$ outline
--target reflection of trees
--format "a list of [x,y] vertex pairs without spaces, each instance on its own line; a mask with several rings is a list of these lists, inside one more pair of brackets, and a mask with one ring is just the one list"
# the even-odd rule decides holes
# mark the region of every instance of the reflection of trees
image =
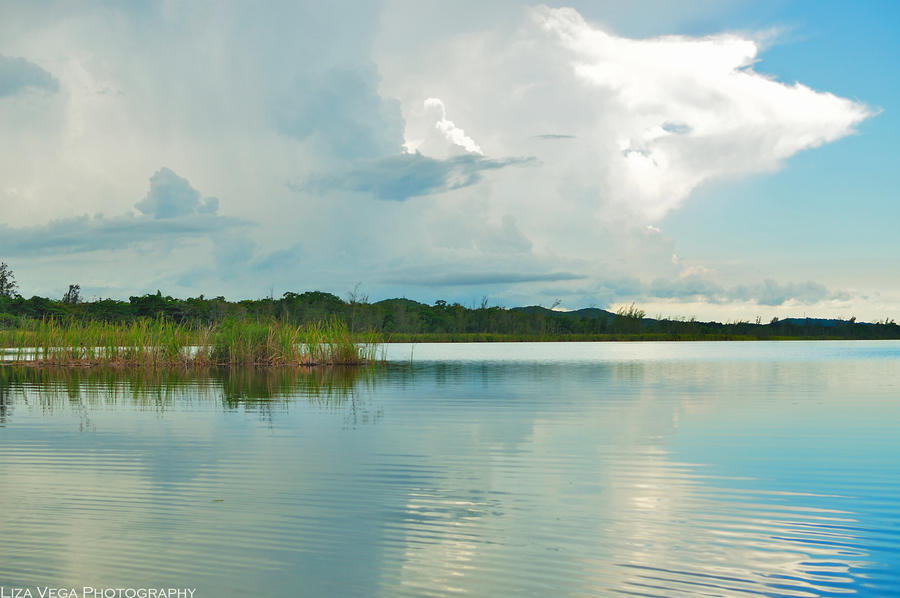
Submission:
[[11,373],[6,368],[0,367],[0,426],[4,425],[12,411],[13,404],[12,399],[12,385],[13,381]]
[[130,370],[95,368],[42,368],[5,366],[0,368],[0,423],[4,423],[13,408],[15,392],[35,396],[42,411],[49,413],[64,408],[80,411],[119,405],[160,412],[165,412],[175,404],[199,404],[220,402],[226,410],[241,409],[257,411],[270,417],[273,412],[303,398],[322,408],[346,410],[351,424],[364,423],[370,419],[371,411],[359,401],[360,390],[373,388],[380,374],[379,367],[278,368],[222,368],[202,370],[167,369],[147,370]]

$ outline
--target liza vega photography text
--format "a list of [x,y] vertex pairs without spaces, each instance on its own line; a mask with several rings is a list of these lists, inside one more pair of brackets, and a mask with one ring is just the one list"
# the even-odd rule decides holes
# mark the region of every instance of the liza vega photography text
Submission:
[[195,598],[196,588],[132,587],[125,587],[109,588],[84,586],[79,588],[68,587],[35,586],[27,587],[23,586],[17,587],[0,586],[0,598]]

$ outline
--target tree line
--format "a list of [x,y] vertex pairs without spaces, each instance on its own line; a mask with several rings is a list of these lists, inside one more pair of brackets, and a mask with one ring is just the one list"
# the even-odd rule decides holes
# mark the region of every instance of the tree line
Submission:
[[14,276],[6,263],[0,266],[0,328],[16,328],[24,318],[37,319],[53,318],[123,322],[144,318],[162,318],[179,323],[209,325],[232,319],[275,319],[297,325],[331,319],[344,322],[353,332],[374,331],[394,340],[590,340],[595,339],[700,340],[807,338],[854,339],[900,339],[900,326],[890,319],[874,323],[861,323],[852,318],[847,320],[792,318],[767,322],[701,322],[694,319],[650,318],[633,304],[614,313],[596,308],[564,312],[537,306],[510,308],[488,306],[486,300],[472,307],[440,300],[427,304],[403,298],[369,302],[367,297],[353,290],[346,299],[323,291],[288,292],[279,297],[230,301],[222,297],[176,298],[160,293],[131,296],[128,300],[106,299],[81,300],[79,284],[71,285],[63,297],[57,299],[35,296],[27,299],[19,295]]

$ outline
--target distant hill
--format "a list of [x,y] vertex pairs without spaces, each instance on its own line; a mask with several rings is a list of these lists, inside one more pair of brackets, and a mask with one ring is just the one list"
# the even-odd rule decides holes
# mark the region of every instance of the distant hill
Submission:
[[[779,321],[802,327],[813,327],[817,326],[825,328],[831,328],[846,325],[849,321],[838,319],[806,318],[786,318]],[[866,322],[854,322],[855,325],[866,326],[874,325]]]

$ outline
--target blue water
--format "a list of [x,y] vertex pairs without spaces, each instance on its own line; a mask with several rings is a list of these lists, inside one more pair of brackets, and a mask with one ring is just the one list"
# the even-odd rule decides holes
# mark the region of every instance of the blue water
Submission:
[[389,346],[389,364],[374,370],[164,372],[135,374],[0,368],[0,587],[128,587],[171,586],[197,588],[196,596],[754,596],[900,596],[900,342],[475,344]]

